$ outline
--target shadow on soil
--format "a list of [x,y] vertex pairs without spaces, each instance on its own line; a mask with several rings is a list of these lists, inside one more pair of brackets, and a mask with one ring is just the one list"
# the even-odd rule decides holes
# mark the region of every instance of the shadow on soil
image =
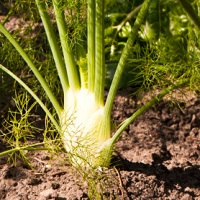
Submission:
[[[199,188],[200,186],[200,165],[193,165],[189,163],[188,162],[188,167],[183,168],[179,167],[175,167],[169,170],[163,163],[162,165],[162,159],[161,157],[158,163],[157,161],[160,156],[156,154],[153,154],[154,161],[151,165],[149,164],[140,163],[136,162],[131,162],[121,157],[120,156],[120,161],[118,166],[116,167],[121,170],[122,170],[139,172],[144,174],[147,176],[155,176],[157,180],[157,185],[161,185],[161,182],[164,182],[164,188],[165,194],[169,194],[169,191],[175,189],[177,190],[177,185],[179,185],[179,191],[182,192],[190,194],[192,196],[194,195],[193,192],[187,191],[184,189],[189,188]],[[155,162],[155,158],[156,156],[156,160]]]

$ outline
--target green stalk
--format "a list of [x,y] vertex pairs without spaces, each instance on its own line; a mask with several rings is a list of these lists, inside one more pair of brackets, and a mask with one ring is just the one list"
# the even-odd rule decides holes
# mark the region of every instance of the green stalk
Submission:
[[42,147],[36,147],[44,144],[42,143],[35,143],[37,144],[33,144],[22,147],[18,147],[14,148],[1,152],[0,153],[0,157],[9,154],[19,151],[26,151],[24,150],[30,151],[34,151],[39,150],[37,151],[42,150],[48,150],[48,148]]
[[140,27],[144,21],[146,16],[147,15],[149,6],[152,0],[145,0],[139,12],[136,20],[133,27],[132,28],[130,35],[124,48],[120,59],[114,76],[111,85],[106,102],[105,106],[105,110],[106,116],[111,116],[112,105],[113,105],[114,100],[122,74],[124,70],[126,62],[132,47],[136,39],[138,31]]
[[39,0],[35,0],[37,6],[43,23],[48,40],[53,56],[58,73],[61,83],[64,93],[66,93],[69,85],[67,75],[67,71],[66,73],[65,67],[60,49],[58,45],[54,31],[48,14],[46,10],[46,6],[44,1]]
[[102,105],[104,104],[103,99],[104,101],[104,92],[105,72],[105,57],[104,48],[105,50],[104,43],[104,7],[105,5],[104,0],[96,0],[96,10],[95,29],[95,40],[96,44],[95,45],[95,91],[94,89],[96,102]]
[[53,0],[53,4],[56,17],[56,20],[58,28],[61,44],[64,57],[65,64],[67,71],[68,78],[70,87],[73,89],[71,90],[76,90],[80,89],[79,77],[78,75],[76,66],[72,50],[71,49],[69,40],[68,36],[68,32],[64,14],[63,9],[63,5],[62,5],[60,0]]
[[121,135],[124,130],[139,116],[143,114],[146,111],[152,106],[158,102],[167,94],[171,91],[175,89],[183,86],[187,84],[188,83],[188,79],[184,79],[186,80],[181,81],[174,85],[172,85],[165,89],[159,94],[144,105],[134,113],[133,114],[133,115],[124,121],[113,136],[113,137],[107,140],[104,144],[100,150],[99,155],[99,156],[95,162],[96,166],[103,166],[108,167],[110,163],[111,158],[114,144],[115,144],[118,139]]
[[165,89],[152,99],[144,105],[137,110],[137,111],[133,113],[131,117],[127,118],[121,125],[113,136],[111,140],[111,143],[114,144],[118,139],[123,131],[139,116],[140,116],[151,107],[157,103],[166,95],[173,90],[181,87],[187,84],[188,83],[188,79],[186,79],[179,82],[174,85],[172,85]]
[[87,24],[87,30],[88,52],[88,90],[92,93],[94,92],[94,88],[95,72],[95,1],[93,0],[88,0],[88,7]]
[[5,72],[8,74],[18,82],[21,86],[25,88],[28,93],[29,91],[29,95],[30,93],[31,95],[37,102],[41,107],[50,119],[52,123],[53,123],[59,133],[60,131],[60,127],[55,119],[48,109],[40,99],[26,84],[14,74],[9,70],[2,65],[0,63],[0,68]]
[[22,48],[12,36],[5,28],[0,22],[0,33],[1,31],[4,35],[10,42],[15,48],[22,57],[27,64],[31,69],[45,91],[48,97],[56,111],[59,117],[62,110],[62,109],[59,103],[49,87],[45,80],[40,73],[36,67],[25,52]]

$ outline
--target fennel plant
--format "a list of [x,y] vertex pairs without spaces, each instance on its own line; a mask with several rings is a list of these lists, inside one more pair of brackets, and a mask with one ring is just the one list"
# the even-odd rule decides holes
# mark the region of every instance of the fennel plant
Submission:
[[[76,46],[76,52],[72,47],[70,42],[69,29],[65,14],[63,7],[63,2],[59,0],[52,0],[52,4],[59,36],[59,40],[57,39],[48,10],[49,4],[43,0],[35,0],[45,31],[56,67],[62,89],[64,99],[62,104],[57,98],[36,66],[20,45],[0,22],[0,32],[6,37],[19,53],[32,71],[55,109],[56,115],[50,111],[53,109],[47,107],[31,88],[11,71],[2,65],[0,65],[0,68],[11,76],[29,92],[42,108],[53,124],[60,135],[64,146],[70,157],[73,165],[88,166],[96,167],[101,166],[109,166],[112,155],[113,148],[115,143],[126,128],[134,119],[160,100],[164,96],[172,90],[185,84],[186,79],[173,84],[166,88],[157,96],[140,108],[122,123],[111,138],[111,113],[114,100],[123,71],[131,49],[136,39],[139,28],[144,21],[148,11],[151,0],[145,0],[141,7],[124,48],[115,73],[106,101],[104,101],[105,68],[104,37],[104,24],[105,0],[87,0],[87,54],[84,53],[82,44]],[[12,149],[0,154],[4,155],[18,149]],[[34,149],[34,145],[27,147],[22,149]]]

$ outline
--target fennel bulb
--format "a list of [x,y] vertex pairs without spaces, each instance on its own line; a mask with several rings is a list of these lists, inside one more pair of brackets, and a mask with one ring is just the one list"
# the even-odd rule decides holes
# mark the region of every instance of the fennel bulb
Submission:
[[[97,161],[101,157],[100,155],[105,145],[110,137],[110,132],[109,128],[105,128],[104,124],[105,120],[107,120],[104,114],[104,105],[100,105],[96,102],[94,93],[91,92],[84,88],[77,91],[74,91],[70,89],[65,96],[64,109],[61,114],[60,120],[62,133],[62,137],[65,149],[69,153],[72,163],[76,165],[90,165],[94,166]],[[110,153],[112,154],[112,150]]]

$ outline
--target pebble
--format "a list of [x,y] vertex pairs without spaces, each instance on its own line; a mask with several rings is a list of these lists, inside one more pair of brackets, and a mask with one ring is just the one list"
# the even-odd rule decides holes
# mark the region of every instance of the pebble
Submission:
[[57,192],[55,190],[51,189],[46,189],[48,190],[42,190],[44,191],[40,192],[39,196],[40,198],[44,198],[48,199],[49,198],[53,198],[57,197]]

